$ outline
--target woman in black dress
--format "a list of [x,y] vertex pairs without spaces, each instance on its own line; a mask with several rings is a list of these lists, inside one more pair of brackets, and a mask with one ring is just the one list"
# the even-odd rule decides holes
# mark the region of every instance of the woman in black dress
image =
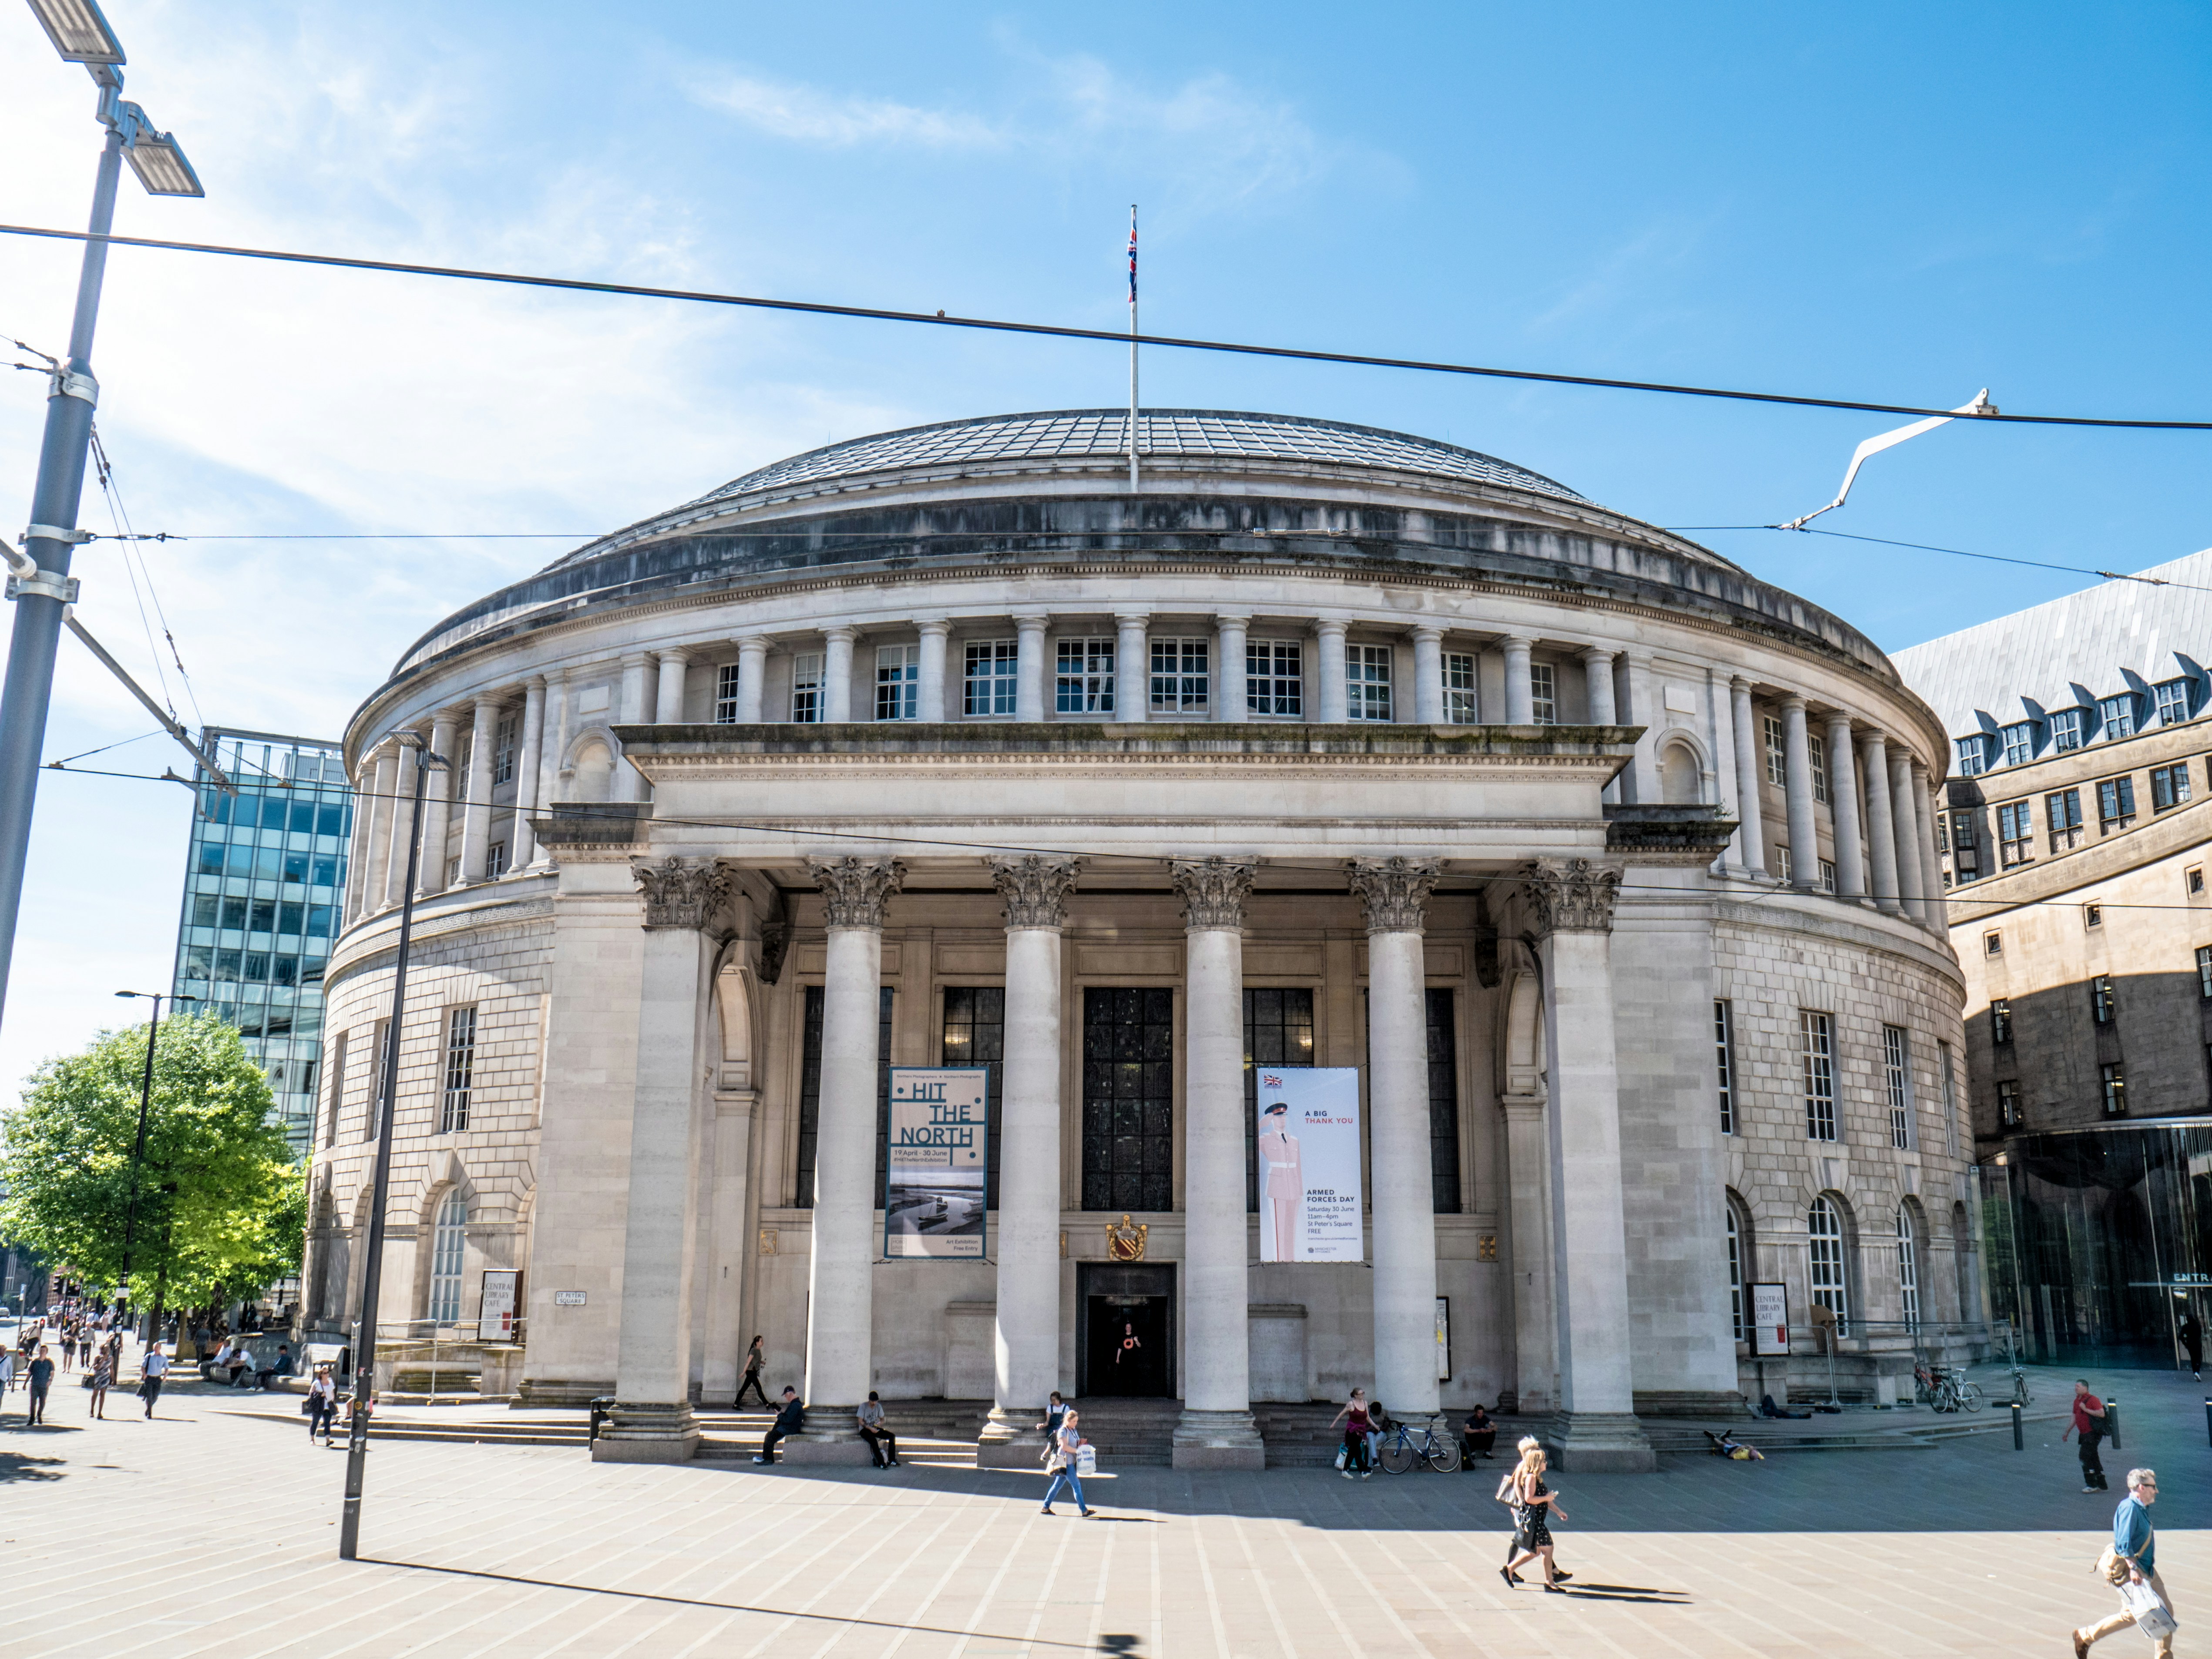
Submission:
[[1501,1571],[1510,1587],[1521,1582],[1515,1570],[1534,1560],[1542,1563],[1547,1592],[1565,1593],[1558,1581],[1572,1576],[1557,1571],[1553,1560],[1553,1544],[1547,1522],[1553,1512],[1563,1520],[1568,1518],[1556,1495],[1550,1492],[1543,1479],[1548,1462],[1540,1446],[1526,1450],[1512,1480],[1517,1553]]

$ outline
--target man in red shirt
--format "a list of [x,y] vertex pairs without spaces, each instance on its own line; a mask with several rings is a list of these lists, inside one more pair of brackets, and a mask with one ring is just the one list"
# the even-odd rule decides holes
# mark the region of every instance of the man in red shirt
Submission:
[[2077,1381],[2072,1407],[2072,1424],[2062,1436],[2062,1443],[2068,1434],[2079,1436],[2079,1455],[2085,1481],[2084,1492],[2094,1492],[2108,1489],[2098,1446],[2105,1431],[2106,1411],[2103,1402],[2093,1393],[2086,1381]]

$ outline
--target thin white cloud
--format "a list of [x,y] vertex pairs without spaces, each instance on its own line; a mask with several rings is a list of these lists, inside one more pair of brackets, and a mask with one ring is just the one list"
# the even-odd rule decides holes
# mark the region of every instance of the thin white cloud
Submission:
[[690,89],[696,99],[773,137],[839,149],[879,142],[939,149],[995,148],[1006,142],[1006,136],[982,118],[963,112],[932,110],[890,100],[840,95],[798,82],[774,81],[753,75],[734,72],[695,79]]

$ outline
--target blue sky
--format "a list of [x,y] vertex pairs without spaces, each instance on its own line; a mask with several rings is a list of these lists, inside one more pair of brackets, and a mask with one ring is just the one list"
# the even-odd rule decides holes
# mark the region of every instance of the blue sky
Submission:
[[[186,145],[210,191],[205,202],[149,201],[125,176],[120,231],[1119,327],[1127,206],[1144,204],[1146,325],[1165,332],[1949,406],[1985,386],[2007,410],[2205,418],[2212,15],[2196,6],[1257,6],[1075,8],[511,4],[258,7],[111,0],[132,95]],[[123,252],[112,260],[99,349],[103,430],[137,527],[190,532],[597,530],[633,520],[784,453],[886,427],[975,414],[1120,402],[1125,365],[1115,349]],[[1668,526],[1773,522],[1828,500],[1852,446],[1890,419],[1149,352],[1146,402],[1305,413],[1440,435],[1533,467],[1619,509]],[[146,560],[207,720],[332,735],[406,642],[446,611],[563,550],[562,542],[200,543],[149,550]],[[2102,568],[2136,569],[2207,545],[2207,435],[1951,426],[1873,462],[1834,528]],[[173,786],[47,776],[0,1056],[3,1079],[115,1018],[114,988],[167,985],[188,798]],[[2074,577],[1820,538],[1714,533],[1702,539],[1899,647],[2071,590]],[[0,220],[81,226],[99,137],[83,71],[56,61],[25,8],[0,5]],[[0,332],[58,349],[75,275],[72,251],[0,237]],[[144,732],[144,719],[69,646],[47,750],[62,757]],[[155,659],[114,544],[82,554],[86,621],[150,680]],[[0,524],[24,522],[42,407],[38,380],[0,380]],[[179,757],[148,739],[86,764],[156,772]]]

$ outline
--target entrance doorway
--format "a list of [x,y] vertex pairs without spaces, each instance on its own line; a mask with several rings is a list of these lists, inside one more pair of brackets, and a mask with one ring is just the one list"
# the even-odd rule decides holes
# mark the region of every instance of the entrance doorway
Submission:
[[1175,1296],[1173,1264],[1126,1266],[1107,1263],[1079,1263],[1079,1394],[1085,1396],[1175,1397]]

